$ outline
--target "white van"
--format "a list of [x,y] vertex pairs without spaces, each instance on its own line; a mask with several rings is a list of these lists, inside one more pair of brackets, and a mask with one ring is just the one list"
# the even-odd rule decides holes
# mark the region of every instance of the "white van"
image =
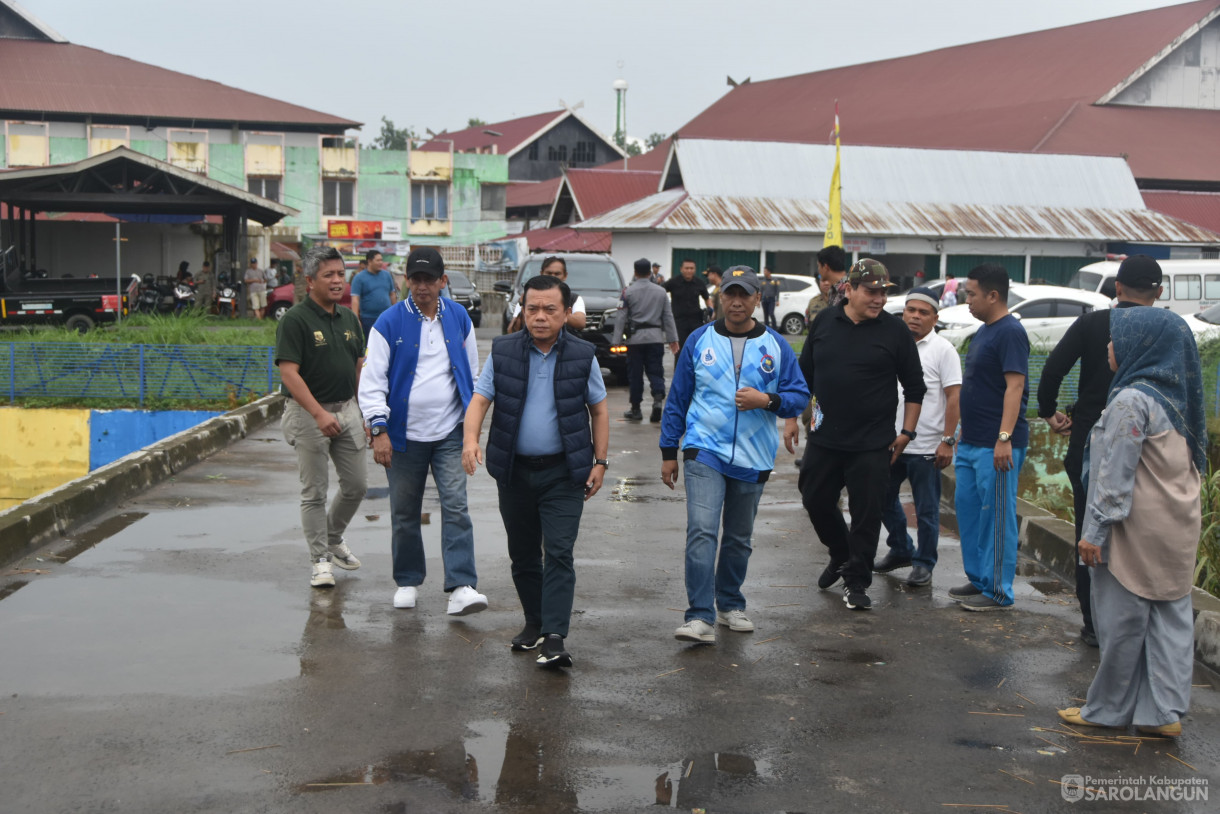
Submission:
[[[1158,260],[1163,272],[1163,292],[1158,304],[1182,315],[1194,314],[1220,303],[1220,259],[1202,260]],[[1097,292],[1111,298],[1116,297],[1115,284],[1117,272],[1123,257],[1083,266],[1067,283],[1068,287]]]

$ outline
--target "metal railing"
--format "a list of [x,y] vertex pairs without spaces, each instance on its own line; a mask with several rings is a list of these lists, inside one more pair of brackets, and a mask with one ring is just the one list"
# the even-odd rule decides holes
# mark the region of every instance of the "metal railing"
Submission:
[[129,399],[143,406],[149,400],[220,400],[270,393],[279,386],[279,371],[274,362],[274,348],[267,346],[108,344],[85,343],[0,343],[0,382],[9,403],[28,398]]

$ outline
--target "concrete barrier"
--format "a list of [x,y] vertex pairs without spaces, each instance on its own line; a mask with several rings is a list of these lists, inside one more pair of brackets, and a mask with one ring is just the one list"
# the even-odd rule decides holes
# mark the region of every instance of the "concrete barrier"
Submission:
[[0,564],[6,564],[23,556],[54,536],[62,535],[119,502],[141,492],[277,419],[284,410],[284,396],[270,395],[257,401],[211,419],[104,466],[88,474],[0,513]]
[[[1075,526],[1057,517],[1050,512],[1026,501],[1018,499],[1019,535],[1021,552],[1034,559],[1071,585],[1075,586]],[[1196,617],[1195,628],[1196,657],[1211,669],[1220,671],[1220,600],[1195,586],[1192,591],[1192,603]],[[941,525],[956,532],[958,528],[954,505],[955,485],[955,471],[951,466],[943,470],[941,476],[942,488]]]

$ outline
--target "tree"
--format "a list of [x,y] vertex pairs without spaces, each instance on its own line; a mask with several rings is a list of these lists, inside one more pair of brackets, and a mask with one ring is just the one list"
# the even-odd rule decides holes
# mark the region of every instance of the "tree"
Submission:
[[379,134],[371,143],[371,148],[376,149],[405,151],[410,147],[415,147],[422,140],[412,127],[396,128],[392,120],[382,115],[381,120],[381,130]]
[[663,142],[668,136],[663,133],[655,132],[650,134],[645,141],[647,148],[651,150]]
[[487,122],[481,119],[477,118],[469,118],[467,126],[468,128],[479,127],[485,127],[487,124]]
[[628,141],[623,148],[627,155],[632,157],[640,155],[642,151],[638,141]]

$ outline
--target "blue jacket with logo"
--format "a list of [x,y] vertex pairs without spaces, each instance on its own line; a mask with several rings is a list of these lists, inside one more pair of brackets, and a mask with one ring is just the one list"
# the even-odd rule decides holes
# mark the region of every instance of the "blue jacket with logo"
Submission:
[[[780,438],[775,418],[797,418],[809,401],[809,391],[792,347],[777,332],[758,323],[747,335],[739,371],[735,366],[732,342],[723,319],[693,331],[677,359],[671,390],[663,414],[659,444],[664,459],[675,460],[680,443],[687,458],[693,457],[732,478],[753,482],[764,480],[773,468]],[[746,386],[779,397],[772,400],[772,407],[737,411],[735,393]]]

